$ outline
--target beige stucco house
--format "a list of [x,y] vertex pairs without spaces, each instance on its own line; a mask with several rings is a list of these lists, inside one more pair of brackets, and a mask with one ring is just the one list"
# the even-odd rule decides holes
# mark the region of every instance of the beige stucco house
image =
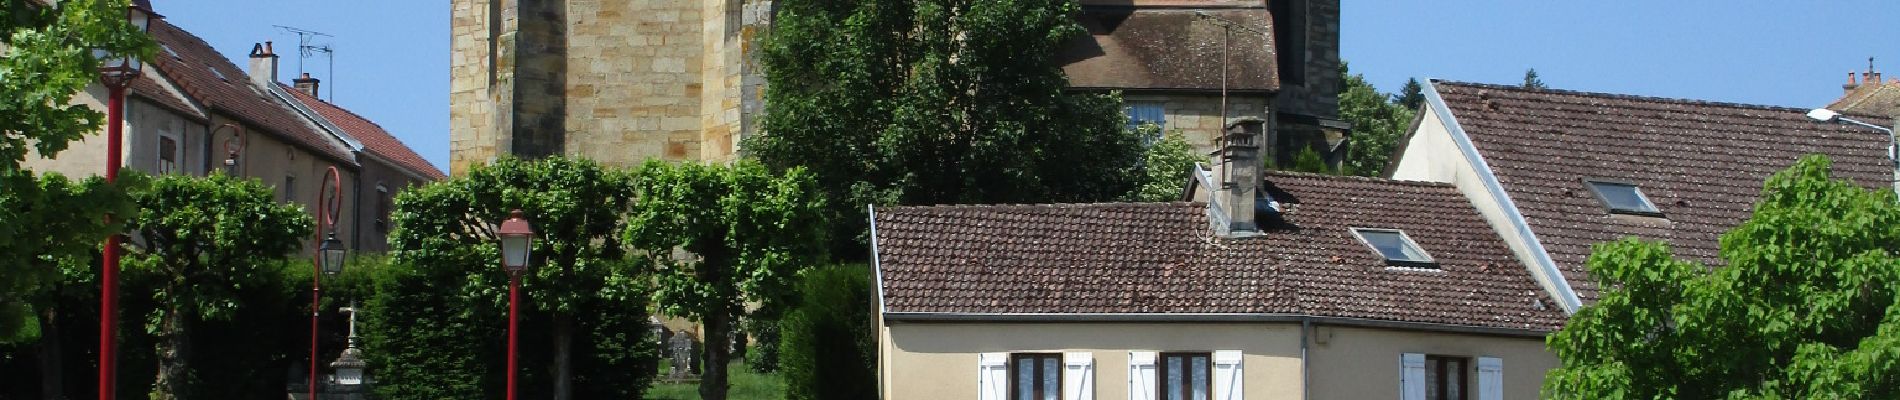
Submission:
[[[379,231],[375,207],[395,190],[442,177],[442,173],[378,127],[373,133],[362,126],[375,126],[365,120],[336,123],[319,111],[333,111],[334,105],[300,102],[294,89],[277,83],[277,57],[267,44],[259,44],[252,53],[249,70],[238,67],[202,39],[162,19],[153,21],[149,33],[160,46],[139,76],[127,86],[122,167],[146,173],[203,176],[218,172],[253,178],[276,189],[280,200],[298,205],[315,215],[321,178],[331,166],[339,170],[343,203],[334,231],[353,249],[381,250],[385,246],[385,232]],[[77,141],[51,159],[32,154],[24,164],[27,168],[76,176],[102,175],[105,169],[107,147],[102,133]],[[97,83],[72,100],[104,111],[108,91]]]
[[1471,399],[1534,398],[1556,358],[1542,348],[1544,336],[1560,327],[1567,315],[1515,260],[1507,243],[1490,230],[1484,217],[1450,184],[1255,171],[1240,168],[1224,173],[1202,172],[1189,192],[1196,202],[884,207],[871,209],[881,396],[888,399]]
[[1877,189],[1895,184],[1895,160],[1889,157],[1887,133],[1863,127],[1810,120],[1807,109],[1466,83],[1432,80],[1424,89],[1426,102],[1387,171],[1391,179],[1437,182],[1453,185],[1477,210],[1546,293],[1569,311],[1594,302],[1600,290],[1583,268],[1592,245],[1629,236],[1668,241],[1677,256],[1720,266],[1718,237],[1748,218],[1767,178],[1805,155],[1819,153],[1831,157],[1835,175]]

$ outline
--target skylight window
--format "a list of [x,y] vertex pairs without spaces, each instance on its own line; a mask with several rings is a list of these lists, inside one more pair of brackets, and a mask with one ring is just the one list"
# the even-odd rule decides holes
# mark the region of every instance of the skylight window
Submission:
[[1651,216],[1662,216],[1660,210],[1642,192],[1638,186],[1633,183],[1627,182],[1604,180],[1585,180],[1585,183],[1610,212],[1615,213]]
[[1409,267],[1436,268],[1436,264],[1428,254],[1400,230],[1380,229],[1352,228],[1353,232],[1357,237],[1385,259],[1389,265]]
[[226,82],[230,81],[224,75],[215,68],[207,66],[207,70],[213,74],[216,77],[222,81]]
[[161,44],[161,47],[163,51],[176,60],[182,60],[182,58],[171,48],[167,45]]

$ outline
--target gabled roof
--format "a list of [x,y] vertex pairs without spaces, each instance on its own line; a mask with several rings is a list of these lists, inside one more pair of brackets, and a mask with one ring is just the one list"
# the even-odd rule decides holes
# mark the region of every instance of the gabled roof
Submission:
[[1867,122],[1885,125],[1893,124],[1895,116],[1900,116],[1900,81],[1893,82],[1862,84],[1825,108],[1847,114],[1869,118]]
[[[1577,295],[1586,304],[1594,302],[1598,289],[1585,272],[1584,263],[1594,244],[1632,236],[1670,242],[1677,256],[1718,265],[1719,235],[1748,218],[1766,179],[1809,153],[1825,153],[1833,159],[1835,176],[1853,180],[1870,188],[1890,188],[1894,171],[1885,153],[1890,140],[1882,133],[1868,129],[1806,119],[1805,109],[1557,90],[1529,90],[1518,87],[1433,80],[1431,84],[1484,160]],[[1584,183],[1585,178],[1626,181],[1635,184],[1662,212],[1663,218],[1610,214]]]
[[1202,9],[1179,7],[1138,8],[1122,7],[1086,7],[1075,17],[1089,34],[1072,40],[1057,52],[1056,60],[1063,65],[1071,87],[1109,89],[1219,91],[1222,86],[1222,62],[1225,55],[1229,68],[1227,86],[1232,91],[1276,91],[1279,85],[1272,37],[1236,28],[1223,50],[1224,34],[1221,23],[1229,23],[1260,32],[1272,32],[1271,13],[1259,2],[1255,7],[1209,7]]
[[[1548,332],[1559,327],[1565,317],[1463,197],[1450,185],[1273,172],[1265,189],[1283,204],[1285,223],[1256,238],[1218,239],[1211,237],[1203,203],[1117,203],[1030,205],[980,205],[877,208],[874,213],[874,246],[884,312],[893,314],[951,314],[995,317],[1078,314],[1114,316],[1220,314],[1294,315]],[[1401,229],[1437,260],[1439,271],[1394,269],[1352,234],[1351,228]]]
[[297,115],[284,103],[268,94],[265,88],[253,83],[248,74],[219,53],[205,41],[161,19],[151,22],[150,33],[158,43],[178,57],[172,57],[163,49],[150,65],[158,70],[189,97],[213,112],[222,113],[243,121],[262,134],[270,135],[344,165],[355,165],[354,157],[341,142],[317,130],[313,124]]
[[[203,111],[159,81],[155,70],[147,70],[132,80],[128,86],[128,95],[146,99],[159,106],[195,120],[202,120],[207,119]],[[161,52],[160,57],[169,57]]]
[[279,84],[280,88],[291,95],[295,100],[315,111],[323,118],[343,130],[348,135],[360,141],[364,150],[394,163],[396,167],[405,169],[413,174],[427,179],[438,180],[446,178],[445,174],[379,125],[359,115],[323,100],[319,99],[293,87]]

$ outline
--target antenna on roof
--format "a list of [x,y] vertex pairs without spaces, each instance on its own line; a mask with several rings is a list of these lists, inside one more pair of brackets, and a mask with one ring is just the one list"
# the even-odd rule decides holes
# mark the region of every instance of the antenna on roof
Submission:
[[299,56],[298,69],[299,75],[305,72],[303,65],[304,59],[311,57],[316,53],[324,53],[328,63],[328,77],[331,81],[326,85],[330,90],[330,102],[334,103],[334,89],[336,85],[334,71],[334,48],[332,44],[311,44],[313,39],[320,36],[334,38],[334,36],[329,34],[295,27],[280,25],[272,25],[277,28],[298,35],[299,39]]

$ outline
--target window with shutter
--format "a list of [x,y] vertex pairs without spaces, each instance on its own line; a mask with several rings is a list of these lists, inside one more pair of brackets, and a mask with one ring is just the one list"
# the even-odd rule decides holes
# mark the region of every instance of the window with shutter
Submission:
[[1157,388],[1156,361],[1157,353],[1153,352],[1138,351],[1129,353],[1129,400],[1156,400]]
[[1009,353],[981,353],[979,357],[978,385],[979,400],[1003,400],[1008,399],[1008,371]]
[[1091,353],[1085,352],[1070,352],[1063,355],[1065,366],[1062,376],[1063,380],[1062,394],[1064,400],[1094,400],[1093,358]]
[[1243,400],[1243,375],[1241,366],[1242,354],[1239,350],[1225,350],[1213,352],[1214,369],[1214,400]]
[[1503,392],[1502,362],[1500,358],[1486,357],[1480,357],[1477,362],[1478,370],[1478,400],[1502,400]]
[[1211,400],[1212,374],[1213,376],[1211,353],[1162,353],[1159,357],[1157,374],[1159,378],[1157,398],[1161,400]]
[[1015,400],[1060,400],[1062,392],[1062,355],[1050,353],[1014,353],[1009,356],[1009,398]]

